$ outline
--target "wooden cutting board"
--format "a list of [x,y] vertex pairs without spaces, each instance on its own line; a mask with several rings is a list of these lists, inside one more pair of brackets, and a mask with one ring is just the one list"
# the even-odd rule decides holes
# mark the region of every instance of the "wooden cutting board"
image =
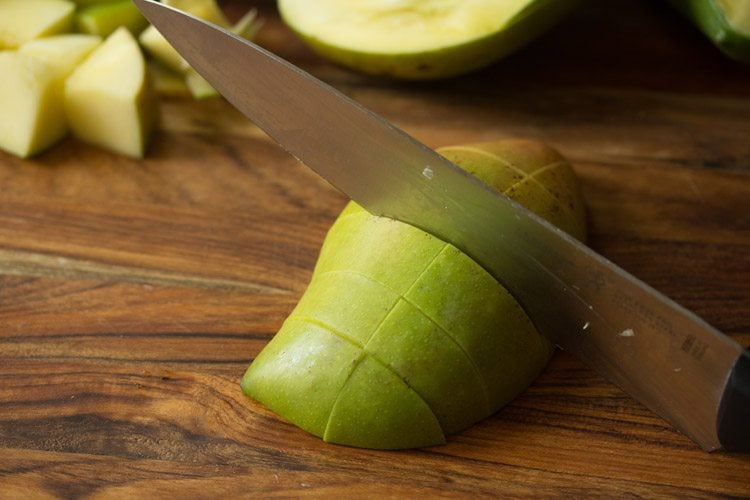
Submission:
[[[0,153],[0,497],[177,497],[337,495],[407,495],[568,496],[611,495],[676,496],[750,495],[750,456],[703,452],[686,437],[566,353],[558,353],[540,379],[510,406],[436,448],[397,452],[370,451],[323,444],[242,395],[237,384],[247,365],[278,329],[306,286],[322,239],[346,199],[291,158],[223,101],[167,100],[162,105],[162,124],[145,161],[129,161],[71,140],[28,162]],[[432,147],[521,135],[546,141],[568,156],[580,177],[590,216],[590,246],[694,311],[747,347],[750,343],[750,69],[724,59],[702,36],[661,2],[619,0],[586,3],[556,29],[526,49],[485,71],[439,83],[395,83],[353,74],[315,57],[279,23],[272,3],[260,3],[265,23],[259,42],[361,101]],[[226,6],[234,16],[243,8],[236,2]]]

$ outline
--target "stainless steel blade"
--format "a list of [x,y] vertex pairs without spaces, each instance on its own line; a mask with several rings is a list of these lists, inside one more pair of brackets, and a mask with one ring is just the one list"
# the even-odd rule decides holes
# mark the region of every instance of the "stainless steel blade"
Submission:
[[339,189],[373,213],[410,223],[457,246],[485,267],[512,292],[540,330],[695,440],[707,451],[720,447],[716,426],[718,409],[730,371],[742,352],[742,347],[692,314],[529,211],[492,190],[422,144],[337,91],[263,49],[221,29],[150,0],[134,0],[141,10],[196,70],[228,100],[281,145]]

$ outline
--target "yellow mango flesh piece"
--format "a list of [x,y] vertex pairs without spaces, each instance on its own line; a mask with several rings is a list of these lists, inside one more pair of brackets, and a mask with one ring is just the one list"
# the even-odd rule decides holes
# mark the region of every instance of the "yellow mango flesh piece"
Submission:
[[66,134],[66,124],[62,98],[62,83],[53,67],[33,56],[14,51],[0,52],[0,73],[2,80],[0,87],[0,132],[0,148],[22,158],[30,156],[42,151],[58,141]]
[[[219,96],[218,92],[198,73],[194,70],[153,25],[148,27],[139,35],[139,42],[147,52],[161,64],[173,71],[184,75],[184,81],[191,95],[196,99],[204,99]],[[236,23],[232,27],[215,0],[169,0],[167,4],[222,27],[229,28],[231,32],[248,39],[255,35],[261,24],[257,18],[257,12],[254,8],[249,11]]]
[[73,70],[100,42],[100,37],[84,35],[68,34],[33,40],[25,43],[16,51],[1,52],[0,72],[3,76],[3,83],[0,87],[0,116],[9,117],[0,123],[0,147],[20,157],[29,157],[42,151],[57,142],[66,134],[67,126],[64,110],[64,81]]
[[[343,211],[327,235],[309,287],[277,335],[251,364],[242,380],[242,389],[248,394],[297,425],[331,442],[374,448],[400,448],[443,443],[446,436],[459,431],[500,409],[529,385],[545,365],[552,352],[552,344],[538,333],[529,318],[509,293],[477,263],[451,245],[409,225],[370,214],[352,202]],[[572,169],[556,151],[530,141],[503,141],[496,143],[463,146],[438,150],[494,188],[532,202],[543,216],[557,221],[561,228],[582,239],[585,233],[583,206]]]
[[[140,35],[139,42],[150,55],[171,70],[182,73],[186,72],[191,67],[184,59],[152,24],[146,28]],[[171,0],[164,3],[169,5],[192,15],[223,27],[228,27],[230,23],[221,10],[215,0]]]
[[750,37],[750,1],[744,0],[717,0],[724,13],[727,20],[736,30],[741,32]]
[[122,26],[106,39],[73,73],[65,83],[65,108],[71,129],[75,136],[82,140],[115,152],[135,157],[142,157],[158,115],[156,95],[152,87],[143,56],[137,43],[130,32]]
[[58,78],[65,80],[73,71],[102,41],[101,37],[95,35],[77,34],[65,34],[29,41],[19,48],[19,52],[35,57],[43,61],[53,68]]
[[177,52],[153,25],[149,25],[139,36],[139,42],[146,52],[161,64],[173,71],[180,73],[184,73],[189,66],[182,56]]
[[189,13],[197,17],[218,25],[227,28],[230,24],[227,18],[215,0],[165,0],[164,3],[178,9]]
[[231,31],[235,34],[245,39],[252,40],[259,30],[263,23],[258,17],[258,13],[256,9],[251,9],[244,14],[231,28]]
[[191,93],[184,80],[183,75],[167,68],[157,61],[152,60],[148,61],[149,71],[153,81],[154,88],[157,94],[170,97],[189,97]]
[[1,0],[0,5],[0,49],[11,49],[16,48],[28,41],[33,39],[70,31],[75,4],[65,0]]
[[217,90],[196,71],[190,66],[185,73],[185,83],[194,99],[205,99],[220,96]]

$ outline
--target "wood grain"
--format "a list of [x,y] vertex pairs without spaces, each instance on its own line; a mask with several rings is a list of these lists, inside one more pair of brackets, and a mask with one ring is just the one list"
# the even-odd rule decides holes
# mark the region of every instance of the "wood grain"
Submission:
[[[538,496],[750,497],[750,456],[702,452],[694,443],[566,353],[558,353],[540,379],[508,407],[437,448],[383,453],[323,444],[242,395],[237,384],[245,368],[276,331],[306,286],[323,236],[346,200],[313,173],[294,161],[222,100],[197,102],[163,101],[161,127],[145,161],[135,161],[111,155],[70,139],[37,158],[24,161],[0,154],[0,498],[210,498],[230,496]],[[370,107],[433,147],[522,135],[547,141],[569,157],[581,179],[590,219],[590,246],[694,311],[745,346],[750,346],[750,69],[725,60],[700,35],[660,1],[587,2],[556,29],[514,56],[475,74],[438,83],[403,84],[356,75],[315,57],[280,24],[271,2],[226,2],[227,11],[235,17],[250,3],[259,5],[267,22],[259,41]]]

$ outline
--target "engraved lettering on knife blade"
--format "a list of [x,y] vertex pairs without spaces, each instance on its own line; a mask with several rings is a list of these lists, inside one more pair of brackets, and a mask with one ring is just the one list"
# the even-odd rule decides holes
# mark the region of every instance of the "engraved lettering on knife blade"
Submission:
[[586,274],[586,283],[589,287],[594,289],[596,292],[600,292],[604,287],[606,285],[606,281],[604,275],[601,271],[595,270],[589,270]]
[[663,332],[671,338],[675,337],[675,333],[670,322],[657,312],[645,305],[640,301],[619,289],[613,289],[612,302],[628,313],[638,317],[655,330],[659,332]]
[[701,360],[705,353],[708,348],[708,344],[702,341],[693,335],[689,333],[685,338],[681,345],[681,349],[697,360]]

